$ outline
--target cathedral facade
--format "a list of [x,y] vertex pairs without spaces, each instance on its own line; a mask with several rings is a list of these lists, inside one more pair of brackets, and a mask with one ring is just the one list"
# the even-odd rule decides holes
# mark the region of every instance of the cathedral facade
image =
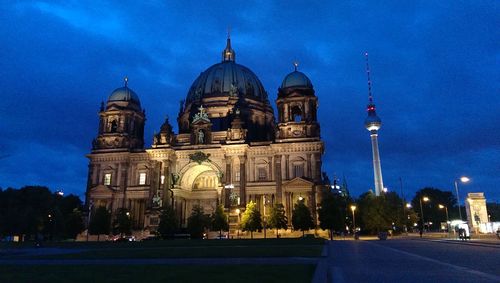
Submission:
[[105,205],[113,214],[121,207],[130,212],[134,228],[154,230],[159,223],[159,210],[166,205],[172,205],[176,211],[181,226],[185,227],[193,206],[201,205],[206,213],[212,213],[219,204],[223,204],[233,226],[239,221],[239,215],[249,201],[254,201],[264,216],[274,203],[283,203],[290,222],[293,205],[302,198],[315,216],[320,192],[323,143],[320,137],[320,128],[317,118],[318,101],[312,83],[304,73],[295,70],[286,76],[278,90],[276,104],[278,112],[276,120],[266,92],[257,76],[250,69],[235,62],[235,54],[228,37],[226,47],[222,53],[222,61],[208,68],[197,77],[188,92],[186,99],[181,102],[177,120],[179,132],[175,134],[168,118],[161,126],[150,148],[144,148],[144,128],[146,117],[137,94],[129,88],[126,79],[124,86],[113,91],[100,110],[98,136],[93,140],[91,153],[87,155],[89,163],[86,203],[94,208]]

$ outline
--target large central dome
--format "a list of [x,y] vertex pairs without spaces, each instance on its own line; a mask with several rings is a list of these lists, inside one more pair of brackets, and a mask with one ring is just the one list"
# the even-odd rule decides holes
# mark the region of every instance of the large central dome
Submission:
[[250,69],[235,62],[235,53],[231,46],[230,40],[228,37],[227,45],[222,54],[222,62],[213,65],[199,75],[190,88],[186,100],[187,103],[198,100],[204,97],[223,96],[243,96],[248,98],[255,99],[265,102],[268,101],[267,94],[259,79]]
[[204,71],[195,79],[188,92],[186,99],[182,105],[178,118],[179,128],[180,133],[190,133],[193,119],[201,105],[205,110],[212,125],[212,131],[228,131],[235,118],[233,114],[237,112],[244,128],[248,130],[247,141],[270,141],[274,135],[274,115],[266,91],[258,78],[250,69],[235,62],[235,53],[231,46],[230,38],[228,37],[226,46],[222,53],[222,62],[213,65]]
[[201,73],[197,79],[193,83],[188,93],[186,102],[190,102],[208,96],[218,96],[222,95],[229,96],[243,96],[263,101],[267,101],[267,94],[257,76],[249,69],[232,61],[224,61],[210,67],[205,71]]

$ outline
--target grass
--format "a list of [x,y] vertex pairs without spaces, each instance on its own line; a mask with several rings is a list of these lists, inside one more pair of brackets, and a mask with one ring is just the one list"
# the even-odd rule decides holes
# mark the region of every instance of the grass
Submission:
[[51,265],[33,266],[29,265],[21,266],[0,265],[0,282],[49,282],[53,283],[64,282],[72,282],[76,283],[83,282],[104,282],[108,283],[119,282],[244,282],[310,282],[314,272],[315,265],[214,265],[210,266],[188,265],[175,266],[161,265],[136,265],[130,266],[108,265],[86,265],[82,266],[68,265]]
[[[28,258],[49,259],[115,259],[138,258],[193,258],[214,257],[218,258],[237,257],[316,257],[320,256],[323,246],[324,241],[321,239],[262,239],[260,240],[185,240],[163,241],[140,242],[120,243],[80,243],[76,242],[72,243],[49,243],[44,245],[44,247],[52,247],[68,249],[70,253],[57,255],[27,256]],[[71,249],[76,249],[75,253],[71,253]],[[14,257],[26,257],[21,254]]]

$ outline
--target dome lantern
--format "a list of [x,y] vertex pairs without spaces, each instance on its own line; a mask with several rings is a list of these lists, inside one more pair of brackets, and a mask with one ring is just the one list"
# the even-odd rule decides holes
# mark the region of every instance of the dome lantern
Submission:
[[226,48],[223,50],[222,55],[222,60],[223,62],[230,61],[235,61],[235,52],[232,48],[231,46],[231,42],[229,32],[228,35],[226,44]]

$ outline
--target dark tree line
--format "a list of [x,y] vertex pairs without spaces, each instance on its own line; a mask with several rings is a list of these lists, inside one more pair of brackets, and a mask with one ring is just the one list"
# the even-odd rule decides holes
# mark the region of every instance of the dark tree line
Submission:
[[69,239],[73,239],[84,229],[84,225],[82,217],[82,203],[78,196],[72,195],[64,196],[58,193],[52,193],[47,187],[39,186],[27,186],[20,189],[15,189],[9,188],[5,190],[0,190],[0,236],[4,237],[9,236],[23,236],[24,240],[35,239],[45,239],[50,240]]

